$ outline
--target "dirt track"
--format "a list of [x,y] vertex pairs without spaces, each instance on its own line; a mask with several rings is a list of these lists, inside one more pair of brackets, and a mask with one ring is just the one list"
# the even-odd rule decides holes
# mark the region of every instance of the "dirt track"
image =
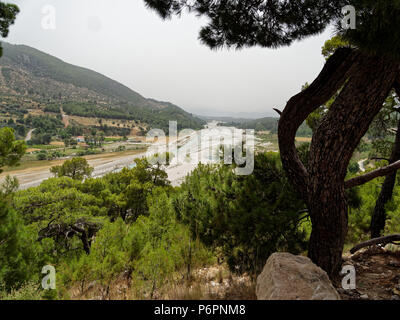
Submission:
[[[129,154],[120,155],[116,154],[106,154],[87,156],[85,157],[93,168],[94,167],[93,177],[98,177],[122,167],[127,166],[133,163],[134,159],[144,156],[143,150],[138,152],[133,152]],[[4,179],[6,175],[9,175],[17,177],[20,183],[20,189],[25,189],[39,185],[42,181],[52,177],[49,169],[53,166],[62,164],[65,160],[57,160],[46,163],[46,165],[37,167],[5,172],[0,175],[0,182]]]

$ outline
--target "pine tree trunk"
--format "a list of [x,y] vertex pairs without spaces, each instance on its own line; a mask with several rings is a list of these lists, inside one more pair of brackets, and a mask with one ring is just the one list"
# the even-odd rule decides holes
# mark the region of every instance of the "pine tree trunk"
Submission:
[[[386,222],[386,212],[385,207],[388,202],[392,199],[393,191],[396,183],[397,171],[392,174],[387,176],[384,182],[372,216],[371,223],[371,239],[378,238],[381,236],[385,228]],[[390,159],[390,164],[400,160],[400,122],[399,120],[396,136],[395,142]]]
[[312,215],[312,224],[313,226],[309,244],[309,249],[308,254],[310,259],[331,275],[335,275],[339,270],[342,260],[342,251],[347,233],[348,218],[347,215],[347,206],[344,188],[342,185],[334,189],[334,187],[325,190],[326,194],[315,195],[315,201],[312,201],[309,205],[310,212],[317,213]]
[[83,245],[83,248],[86,254],[89,255],[90,255],[91,249],[90,243],[89,242],[88,237],[86,232],[83,232],[80,237]]
[[[301,94],[301,99],[297,98],[289,102],[282,115],[279,125],[279,136],[282,161],[288,175],[294,183],[308,205],[313,227],[309,245],[309,257],[329,274],[332,278],[337,276],[341,266],[343,245],[347,234],[347,216],[348,212],[345,191],[345,180],[348,165],[353,154],[361,139],[365,134],[372,121],[382,107],[385,100],[393,86],[398,70],[397,64],[382,58],[363,55],[354,51],[346,56],[343,51],[339,51],[343,58],[349,61],[349,64],[337,60],[337,53],[330,59],[321,74],[325,73],[325,77],[320,75],[312,85]],[[302,123],[309,114],[332,97],[342,86],[344,86],[334,103],[313,136],[309,161],[307,170],[300,162],[294,148],[293,126],[290,122]],[[324,101],[320,101],[319,105],[307,106],[310,100],[318,101],[310,95],[323,93]],[[306,103],[307,114],[298,111],[300,107],[291,105],[298,101]],[[332,63],[337,64],[337,68],[330,69]],[[285,145],[293,139],[293,144]],[[291,135],[289,140],[286,135]]]

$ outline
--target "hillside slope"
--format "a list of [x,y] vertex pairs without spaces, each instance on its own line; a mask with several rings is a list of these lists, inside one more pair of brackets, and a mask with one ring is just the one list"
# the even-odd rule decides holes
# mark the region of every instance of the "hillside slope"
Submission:
[[61,106],[67,114],[77,116],[134,120],[153,127],[157,125],[163,129],[167,126],[169,120],[178,120],[180,128],[192,128],[197,129],[203,127],[204,121],[195,117],[176,106],[172,104],[145,98],[138,93],[123,85],[94,71],[66,63],[59,59],[35,49],[24,45],[14,45],[3,42],[3,56],[0,60],[0,98],[5,112],[11,112],[23,113],[28,109],[35,109],[39,108],[44,111],[58,113]]

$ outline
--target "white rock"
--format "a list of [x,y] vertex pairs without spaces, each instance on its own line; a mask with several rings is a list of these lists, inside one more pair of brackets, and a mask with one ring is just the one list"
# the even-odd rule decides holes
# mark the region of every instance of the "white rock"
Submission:
[[326,272],[311,262],[309,258],[301,256],[296,256],[286,253],[274,253],[268,260],[263,271],[259,276],[257,280],[257,285],[256,292],[258,300],[340,300],[340,296],[333,286]]

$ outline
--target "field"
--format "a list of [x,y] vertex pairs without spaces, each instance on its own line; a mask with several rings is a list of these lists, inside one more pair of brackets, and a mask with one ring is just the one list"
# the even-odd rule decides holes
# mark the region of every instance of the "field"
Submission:
[[296,137],[296,142],[305,143],[311,143],[312,139],[311,137]]
[[[256,151],[258,152],[273,151],[277,152],[279,149],[278,137],[277,134],[272,134],[269,132],[264,131],[266,132],[257,132],[256,137]],[[311,143],[312,138],[308,137],[296,137],[296,141],[297,145],[300,145],[304,143]]]
[[[113,127],[122,127],[120,128],[126,127],[130,128],[132,127],[136,127],[136,125],[135,121],[130,120],[112,119],[101,119],[101,123],[108,126]],[[76,122],[78,124],[85,126],[96,126],[100,125],[99,118],[91,117],[93,118],[86,117],[72,116],[68,116],[68,118],[72,121]]]

